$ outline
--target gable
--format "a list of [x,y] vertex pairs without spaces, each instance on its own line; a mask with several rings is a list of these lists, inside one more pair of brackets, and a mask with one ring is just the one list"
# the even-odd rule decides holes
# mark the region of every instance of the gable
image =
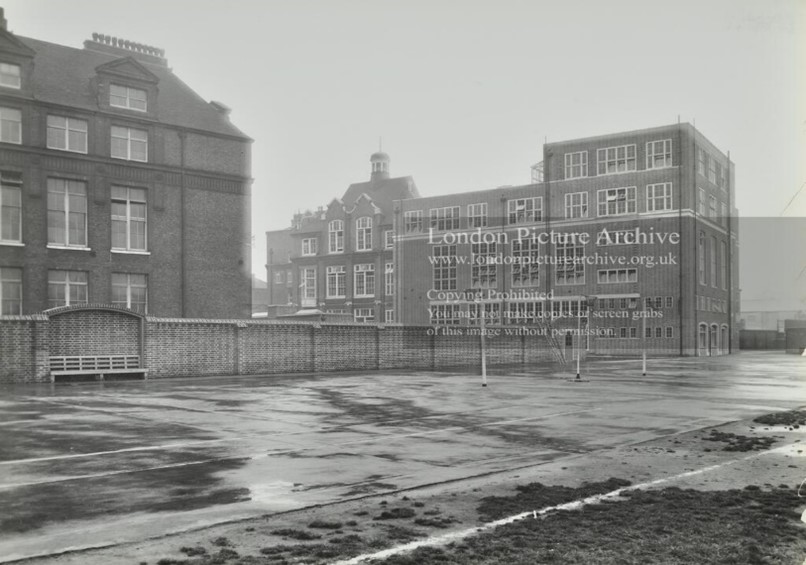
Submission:
[[98,74],[111,75],[137,81],[155,83],[159,82],[159,78],[140,63],[131,57],[125,57],[100,65],[95,69]]
[[0,29],[0,52],[7,53],[25,57],[32,57],[36,54],[33,50],[19,40],[6,30]]

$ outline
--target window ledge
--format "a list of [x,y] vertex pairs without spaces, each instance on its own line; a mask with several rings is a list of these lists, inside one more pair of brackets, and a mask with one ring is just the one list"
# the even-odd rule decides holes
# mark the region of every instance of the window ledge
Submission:
[[0,246],[1,246],[25,247],[25,244],[21,242],[9,241],[0,241]]
[[72,246],[65,246],[53,244],[48,244],[47,247],[49,249],[67,250],[84,251],[88,252],[93,250],[90,247]]
[[129,250],[121,249],[111,249],[111,253],[116,254],[139,255],[144,255],[148,256],[152,254],[148,251]]

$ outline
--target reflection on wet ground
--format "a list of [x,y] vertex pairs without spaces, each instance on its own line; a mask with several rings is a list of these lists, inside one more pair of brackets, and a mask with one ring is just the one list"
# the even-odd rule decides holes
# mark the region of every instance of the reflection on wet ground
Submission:
[[229,378],[6,388],[0,407],[0,555],[8,559],[78,547],[131,540],[229,520],[526,466],[613,446],[633,443],[806,403],[806,359],[789,354],[743,354],[719,358],[650,360],[650,375],[641,377],[640,361],[595,361],[583,368],[587,383],[568,383],[567,374],[549,372],[545,366],[493,371],[487,388],[481,388],[479,377],[463,373],[343,374],[306,377]]

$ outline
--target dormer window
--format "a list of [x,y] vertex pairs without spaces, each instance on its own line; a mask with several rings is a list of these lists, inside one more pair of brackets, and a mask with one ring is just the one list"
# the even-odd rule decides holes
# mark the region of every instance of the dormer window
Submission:
[[144,90],[112,84],[110,86],[110,106],[144,112],[147,111],[147,92]]
[[21,87],[21,69],[19,65],[6,63],[0,63],[0,86],[9,88],[20,89]]

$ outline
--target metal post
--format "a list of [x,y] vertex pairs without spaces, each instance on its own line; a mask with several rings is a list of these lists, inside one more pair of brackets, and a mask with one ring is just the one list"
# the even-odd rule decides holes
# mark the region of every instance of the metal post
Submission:
[[642,311],[643,324],[642,333],[643,331],[642,342],[643,345],[642,350],[642,375],[646,377],[647,371],[646,344],[646,316],[647,312],[646,307],[646,297],[642,297],[643,303],[643,313]]
[[480,337],[481,353],[482,386],[483,387],[487,387],[486,368],[486,350],[485,333],[486,329],[485,320],[485,314],[482,303],[478,303],[478,310],[481,320],[481,333]]
[[578,299],[577,319],[578,319],[577,329],[576,352],[577,361],[576,378],[578,381],[580,378],[580,369],[581,347],[581,299]]

